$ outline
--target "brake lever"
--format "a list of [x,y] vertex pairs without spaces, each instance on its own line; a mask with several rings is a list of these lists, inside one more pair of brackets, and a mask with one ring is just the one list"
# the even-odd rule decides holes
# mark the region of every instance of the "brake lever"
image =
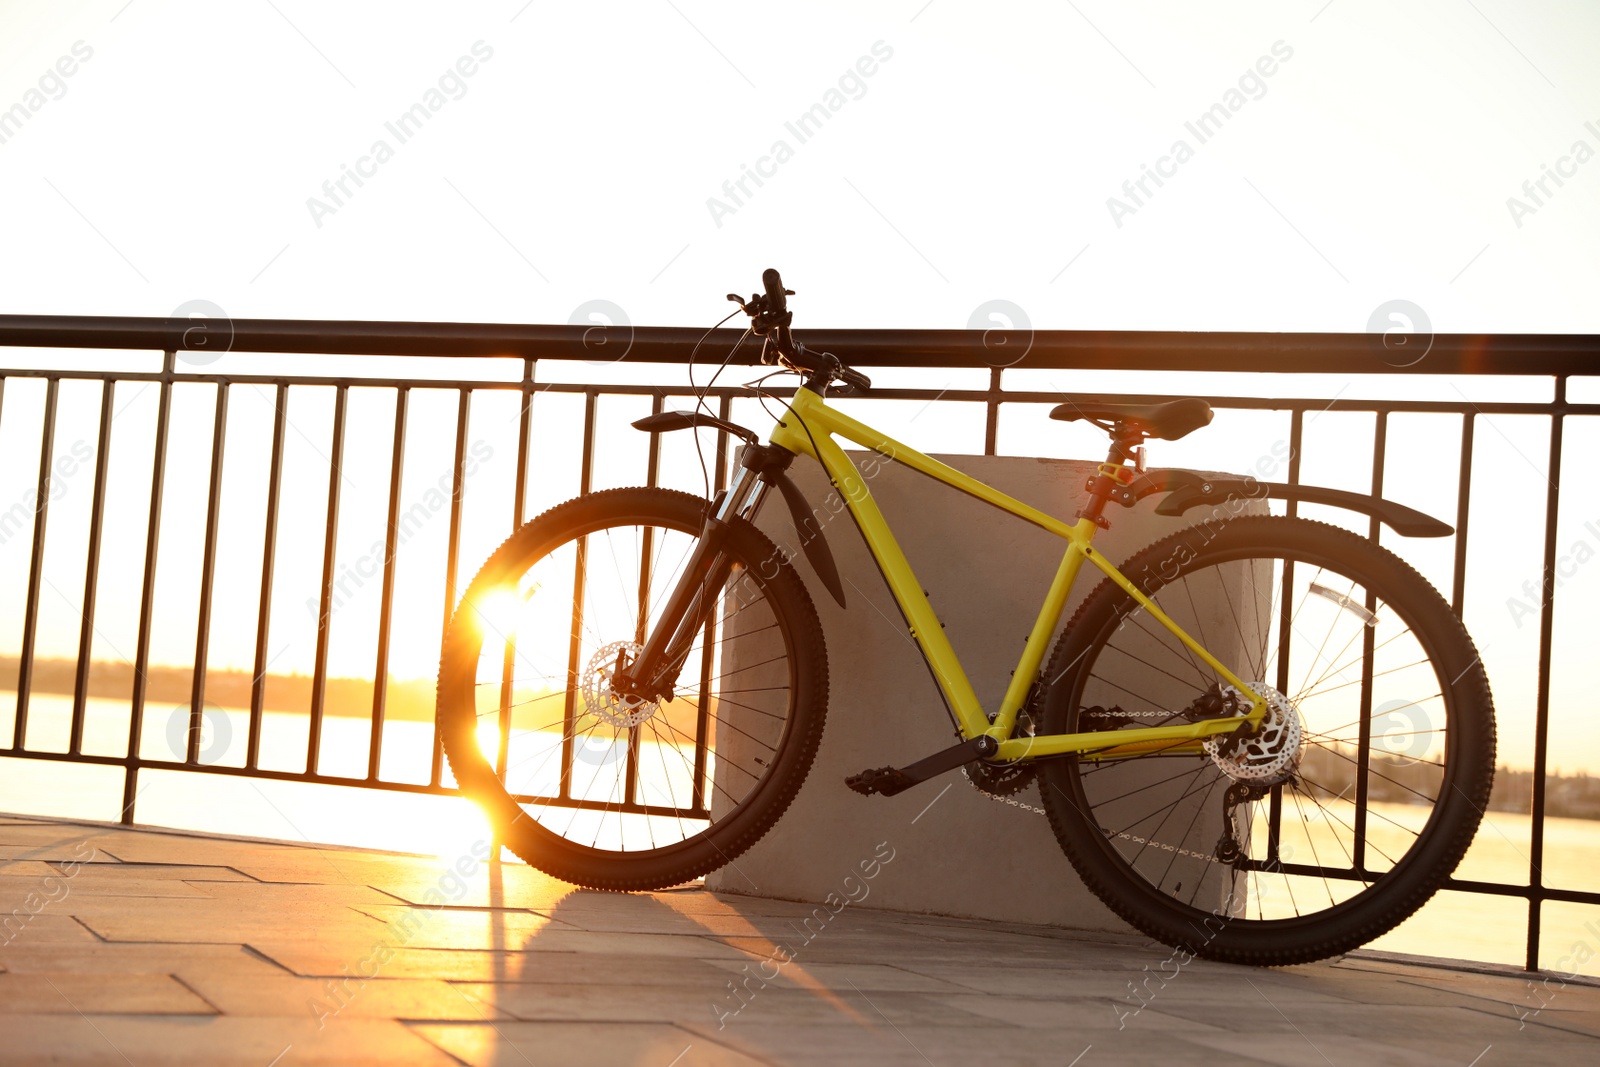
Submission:
[[835,380],[837,384],[841,384],[846,387],[845,396],[866,396],[871,390],[871,380],[866,375],[847,367],[840,367],[839,375]]

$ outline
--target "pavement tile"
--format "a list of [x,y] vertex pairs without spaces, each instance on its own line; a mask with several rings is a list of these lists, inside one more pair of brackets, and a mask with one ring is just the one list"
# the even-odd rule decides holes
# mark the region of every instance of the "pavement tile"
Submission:
[[25,910],[15,910],[0,917],[0,943],[7,947],[18,946],[96,943],[99,938],[71,915],[61,910],[62,902],[46,903],[38,912],[29,913]]
[[388,1020],[332,1019],[321,1028],[309,1014],[304,1019],[264,1019],[213,1015],[158,1018],[122,1015],[80,1016],[10,1016],[4,1041],[7,1064],[43,1064],[100,1067],[125,1063],[174,1067],[358,1067],[365,1065],[441,1067],[459,1063],[411,1032],[401,1023]]
[[150,830],[129,830],[125,831],[95,831],[88,840],[99,850],[129,863],[234,865],[234,859],[279,854],[299,854],[308,851],[292,844],[273,845],[207,836],[164,833]]
[[[800,989],[810,988],[817,984],[835,990],[854,987],[866,991],[887,991],[964,994],[971,991],[961,985],[893,966],[871,963],[814,963],[798,958],[781,966],[771,984],[781,987]],[[710,963],[727,976],[747,974],[751,964],[747,961],[718,960]]]
[[582,915],[563,908],[553,909],[546,914],[571,928],[600,933],[650,933],[774,938],[792,936],[792,925],[798,923],[798,917],[788,917],[727,915],[710,913],[686,915],[665,911],[657,905],[630,916],[614,915]]
[[197,880],[190,884],[203,885],[207,896],[215,900],[224,900],[247,906],[277,907],[289,903],[297,907],[307,903],[340,905],[360,908],[365,911],[368,905],[401,906],[394,896],[364,884],[328,883],[273,883],[247,879],[236,881],[202,883]]
[[413,879],[426,875],[436,879],[442,874],[446,862],[433,858],[367,855],[333,850],[307,848],[290,852],[268,852],[252,851],[231,857],[230,865],[261,881],[269,882],[347,884],[367,884],[386,879]]
[[[814,962],[858,963],[866,962],[897,966],[923,971],[923,964],[947,963],[959,966],[973,958],[973,949],[889,936],[861,936],[825,928],[808,939],[802,933],[791,930],[789,936],[718,936],[714,940],[718,943],[756,958],[767,958],[773,953],[775,945],[780,943],[792,950],[796,956]],[[1023,965],[1029,962],[1023,953],[1007,952],[1007,962]],[[1041,954],[1035,962],[1051,963],[1058,962],[1050,956]]]
[[[1107,1001],[1126,1001],[1129,1005],[1179,997],[1209,1006],[1257,995],[1242,977],[1192,973],[1185,969],[1168,979],[1159,968],[1132,967],[1130,961],[1115,969],[1087,970],[1060,968],[1017,969],[989,958],[959,961],[907,961],[896,964],[904,969],[980,992],[1014,992],[1029,996],[1101,998]],[[1266,986],[1275,1000],[1294,1003],[1339,1004],[1346,1003],[1322,993],[1289,987],[1275,983]],[[1272,977],[1262,978],[1263,972],[1255,972],[1257,984],[1272,981]]]
[[626,984],[680,986],[692,983],[699,987],[717,986],[728,980],[729,970],[738,970],[738,963],[731,960],[707,960],[678,955],[645,956],[625,953],[612,954],[581,952],[528,951],[500,954],[495,958],[506,965],[492,979],[482,972],[472,977],[484,981],[553,984],[568,984],[592,981],[596,974],[618,974]]
[[1411,977],[1456,986],[1479,986],[1500,983],[1516,983],[1526,979],[1521,972],[1487,973],[1475,965],[1465,964],[1458,969],[1443,965],[1428,965],[1361,954],[1350,954],[1328,962],[1323,965],[1335,970]]
[[1455,1007],[1481,1011],[1514,1018],[1519,1010],[1531,1012],[1538,1008],[1539,1002],[1530,996],[1521,1004],[1509,1003],[1497,996],[1487,996],[1400,979],[1392,982],[1376,983],[1369,981],[1342,982],[1334,986],[1345,999],[1356,1003],[1377,1004],[1401,1004],[1422,1006]]
[[704,1036],[689,1033],[680,1028],[655,1024],[596,1024],[569,1022],[513,1022],[491,1024],[413,1025],[411,1030],[472,1067],[591,1067],[602,1064],[624,1064],[645,1067],[769,1067],[771,1061],[751,1058]]
[[447,982],[427,979],[395,979],[382,974],[365,981],[356,976],[337,979],[304,978],[282,974],[267,976],[183,968],[177,973],[184,983],[224,1014],[255,1017],[310,1017],[367,1018],[442,1021],[476,1021],[512,1018],[479,999],[467,996]]
[[1518,1013],[1512,1013],[1521,1027],[1543,1027],[1558,1031],[1600,1039],[1600,1013],[1585,1009],[1565,1010],[1559,1007],[1547,1007],[1537,1012],[1520,1009]]
[[82,863],[73,875],[74,881],[95,881],[110,885],[132,882],[159,880],[225,882],[249,882],[248,877],[224,865],[174,864],[104,862]]
[[[776,1021],[826,1023],[864,1021],[871,1012],[859,991],[819,988],[805,991],[769,985],[762,989],[757,978],[742,986],[742,994],[731,980],[698,988],[626,985],[622,975],[595,974],[589,983],[559,986],[532,984],[458,984],[464,992],[524,1020],[577,1020],[666,1023],[686,1019],[716,1019],[727,1013],[733,1026],[761,1027]],[[981,1019],[924,994],[880,991],[871,994],[872,1005],[895,1025],[977,1025]]]
[[[705,891],[699,887],[678,889],[639,894],[663,904],[682,914],[693,914],[705,912],[721,912],[732,909],[746,915],[793,916],[808,914],[815,905],[800,902]],[[570,896],[579,896],[575,890]]]
[[615,932],[715,934],[733,936],[775,936],[789,933],[792,927],[811,915],[816,907],[785,902],[746,902],[738,898],[693,900],[686,895],[642,894],[633,896],[577,890],[564,897],[552,908],[534,908],[564,923],[585,930]]
[[[1117,1063],[1167,1065],[1228,1063],[1231,1067],[1260,1067],[1265,1061],[1242,1054],[1221,1060],[1216,1051],[1164,1033],[1107,1031],[1103,1026],[1084,1027],[975,1029],[959,1026],[888,1025],[881,1017],[873,1016],[861,1024],[797,1025],[784,1020],[758,1027],[736,1027],[731,1023],[720,1031],[714,1021],[680,1023],[685,1029],[773,1064],[800,1067],[919,1067],[976,1064],[997,1067],[1088,1067]],[[1308,1067],[1304,1059],[1295,1067]],[[755,1011],[757,1001],[745,1011]]]
[[1364,975],[1338,971],[1328,967],[1302,967],[1293,969],[1280,969],[1270,972],[1288,988],[1322,995],[1354,1004],[1402,1004],[1423,1006],[1460,1007],[1480,1006],[1487,1002],[1462,993],[1409,983],[1405,980],[1374,982]]
[[[119,879],[89,878],[82,875],[66,875],[58,873],[54,877],[65,882],[67,894],[82,899],[94,897],[121,901],[133,898],[161,898],[167,901],[186,899],[204,899],[209,896],[202,883],[196,884],[179,879]],[[167,907],[177,906],[168,902]]]
[[25,973],[8,972],[0,975],[0,1015],[53,1014],[205,1014],[213,1011],[208,1003],[170,975],[155,973],[112,973],[40,972]]
[[28,945],[18,941],[0,947],[0,967],[15,974],[51,973],[112,974],[185,973],[206,970],[247,975],[286,974],[283,968],[254,954],[241,945],[193,944],[115,944],[111,943]]
[[519,949],[552,926],[552,920],[541,914],[514,909],[492,910],[449,908],[430,909],[398,905],[353,905],[357,911],[393,927],[408,947],[422,948],[483,949]]
[[[79,839],[88,836],[98,836],[130,831],[101,826],[63,821],[35,820],[10,825],[5,834],[5,841],[12,844],[50,842]],[[7,819],[17,819],[14,815]]]
[[1067,1026],[1088,1031],[1104,1029],[1141,1032],[1145,1031],[1211,1029],[1214,1024],[1194,1021],[1165,1013],[1154,1007],[1127,1001],[1097,998],[1040,997],[1005,994],[984,994],[964,993],[957,997],[940,997],[941,1001],[957,1008],[1009,1026],[1059,1029]]
[[[54,873],[67,889],[34,911],[0,913],[0,1008],[8,1024],[0,1062],[183,1064],[360,1063],[711,1064],[944,1064],[1259,1063],[1468,1064],[1492,1047],[1492,1063],[1587,1063],[1600,1035],[1600,989],[1580,982],[1468,970],[1362,953],[1315,965],[1265,970],[1194,960],[1173,971],[1173,951],[1138,936],[904,914],[853,906],[836,913],[799,903],[682,888],[644,895],[579,891],[520,865],[312,847],[0,819],[0,905],[8,891],[24,902]],[[51,855],[94,852],[68,879]],[[794,954],[772,978],[761,978],[780,945]]]
[[[880,914],[892,932],[912,934],[943,942],[970,942],[996,947],[1025,946],[1035,947],[1048,946],[1057,950],[1065,944],[1088,943],[1104,946],[1105,942],[1096,942],[1082,934],[1048,927],[1020,928],[1013,924],[983,923],[970,920],[946,922],[942,920],[917,921]],[[1129,939],[1129,948],[1148,943],[1135,939]]]
[[1430,977],[1403,978],[1393,984],[1455,995],[1459,998],[1504,1005],[1516,1011],[1533,1011],[1542,1008],[1564,1010],[1586,1010],[1600,1015],[1600,988],[1573,982],[1563,983],[1559,976],[1534,974],[1520,980],[1498,979],[1481,983],[1450,983]]
[[44,842],[36,844],[0,845],[0,860],[27,861],[57,861],[88,862],[91,856],[103,860],[118,859],[97,848],[92,848],[90,837],[81,837],[69,843],[56,843]]
[[545,912],[557,906],[562,898],[575,891],[573,887],[527,866],[507,864],[483,864],[473,876],[463,878],[451,868],[447,860],[432,859],[424,863],[374,872],[364,881],[404,902],[417,905],[438,903],[429,895],[441,891],[449,903],[456,906],[499,907],[510,905]]
[[725,943],[725,939],[687,934],[623,933],[582,931],[549,924],[518,947],[527,951],[565,951],[610,954],[625,952],[643,955],[664,955],[745,960],[747,954]]
[[[1325,1037],[1332,1043],[1354,1034],[1398,1045],[1419,1034],[1450,1035],[1470,1033],[1482,1037],[1485,1043],[1501,1042],[1526,1031],[1515,1018],[1466,1008],[1366,1005],[1335,1007],[1285,1004],[1269,994],[1266,1000],[1240,1002],[1233,1014],[1247,1014],[1251,1031],[1270,1033],[1302,1033],[1319,1042]],[[1165,1013],[1200,1022],[1211,1022],[1220,1017],[1214,1006],[1178,999],[1157,1002]],[[1582,1035],[1553,1031],[1540,1037],[1545,1042],[1582,1041]]]
[[1321,1038],[1314,1040],[1295,1033],[1255,1032],[1189,1034],[1186,1040],[1212,1051],[1213,1063],[1223,1060],[1216,1053],[1227,1053],[1226,1062],[1235,1062],[1233,1057],[1241,1055],[1283,1067],[1306,1067],[1311,1064],[1369,1064],[1384,1067],[1463,1067],[1472,1057],[1455,1057],[1440,1049],[1429,1051],[1397,1046],[1350,1035],[1341,1036],[1337,1041]]
[[319,933],[352,936],[383,933],[385,924],[346,905],[295,901],[291,898],[247,904],[235,901],[198,898],[179,901],[156,897],[70,895],[50,907],[70,913],[107,941],[178,941],[243,943],[245,930],[251,937],[284,934],[296,935],[315,928]]
[[[551,956],[579,956],[591,959],[595,968],[625,956],[641,961],[697,961],[704,958],[745,958],[704,939],[633,935],[621,940],[600,941],[579,932],[574,935],[542,934],[527,946],[530,952],[465,949],[395,948],[383,967],[385,976],[435,978],[456,981],[538,981],[539,970]],[[276,942],[252,938],[251,947],[293,973],[305,976],[334,977],[346,974],[346,969],[367,956],[375,943],[349,945],[345,951],[331,951],[324,945],[299,939]]]
[[[353,917],[372,922],[371,917],[358,912],[349,903],[303,898],[292,892],[240,893],[222,889],[225,898],[198,896],[181,903],[129,893],[119,900],[108,899],[108,894],[95,894],[92,901],[87,893],[77,913],[87,915],[162,916],[180,911],[197,916],[236,914],[266,917],[292,908],[318,918]],[[244,883],[213,883],[220,886],[253,885]]]
[[[61,877],[61,872],[54,866],[43,860],[23,860],[12,859],[0,861],[0,879],[22,879],[35,880],[50,876]],[[15,887],[0,882],[0,894],[8,895],[17,891]]]

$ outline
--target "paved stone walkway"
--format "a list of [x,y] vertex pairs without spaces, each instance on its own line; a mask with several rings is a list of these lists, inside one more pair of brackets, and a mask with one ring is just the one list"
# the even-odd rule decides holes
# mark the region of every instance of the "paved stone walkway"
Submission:
[[624,896],[576,890],[522,866],[491,864],[470,849],[446,858],[309,847],[0,816],[0,1062],[147,1065],[458,1064],[539,1067],[603,1064],[673,1067],[764,1064],[1079,1065],[1134,1063],[1501,1065],[1600,1061],[1600,988],[1550,981],[1541,1001],[1525,976],[1482,974],[1366,955],[1272,972],[1196,961],[1180,967],[1167,949],[1127,937],[891,913],[844,902],[837,910],[689,890]]

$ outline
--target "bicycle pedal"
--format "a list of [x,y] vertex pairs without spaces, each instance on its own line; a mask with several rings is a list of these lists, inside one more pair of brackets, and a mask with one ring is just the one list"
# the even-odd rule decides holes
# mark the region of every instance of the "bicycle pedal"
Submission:
[[895,795],[918,783],[917,779],[911,777],[901,770],[893,767],[882,767],[866,770],[846,778],[844,783],[852,790],[866,796],[877,794]]
[[998,743],[991,737],[983,736],[959,743],[900,769],[887,767],[866,770],[846,779],[846,786],[863,795],[895,795],[935,776],[965,765],[977,759],[990,757],[998,750]]

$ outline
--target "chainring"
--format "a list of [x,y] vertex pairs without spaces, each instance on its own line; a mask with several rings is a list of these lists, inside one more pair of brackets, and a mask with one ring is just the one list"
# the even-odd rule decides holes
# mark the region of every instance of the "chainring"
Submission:
[[1015,795],[1028,786],[1036,776],[1036,766],[1032,763],[994,764],[980,762],[970,766],[964,772],[974,787],[987,794],[999,797]]

